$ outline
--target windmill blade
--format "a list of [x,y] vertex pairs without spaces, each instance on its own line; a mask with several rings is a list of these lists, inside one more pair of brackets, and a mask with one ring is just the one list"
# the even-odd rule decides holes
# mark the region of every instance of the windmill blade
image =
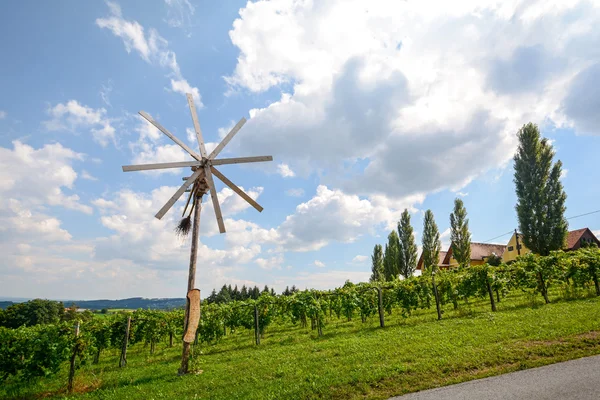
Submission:
[[225,228],[218,198],[211,171],[208,165],[204,165],[204,169],[206,177],[206,181],[210,190],[211,197],[220,233],[225,233]]
[[186,95],[191,114],[196,135],[198,141],[201,154],[202,157],[206,159],[207,155],[204,143],[203,138],[198,119],[195,105],[192,94],[187,93]]
[[229,187],[258,211],[262,212],[263,208],[254,200],[236,185],[227,178],[219,171],[215,168],[211,166],[210,168],[213,174],[225,184]]
[[255,156],[253,157],[246,157],[228,158],[216,159],[211,161],[212,165],[223,165],[230,164],[249,163],[260,162],[273,161],[273,156]]
[[198,178],[201,179],[205,172],[205,169],[201,168],[197,169],[175,193],[169,200],[159,211],[155,216],[157,219],[161,219],[175,203],[192,183]]
[[194,158],[199,161],[202,161],[202,157],[197,154],[190,148],[184,143],[172,134],[161,125],[157,122],[153,120],[151,116],[143,111],[139,111],[139,114],[158,129],[162,132],[187,152]]
[[211,160],[215,158],[231,140],[233,138],[246,122],[246,118],[242,118],[232,129],[211,153],[208,157]]
[[122,167],[123,172],[127,172],[149,170],[165,169],[174,168],[178,168],[198,166],[203,165],[203,163],[199,161],[185,161],[183,162],[160,163],[152,164],[128,165]]

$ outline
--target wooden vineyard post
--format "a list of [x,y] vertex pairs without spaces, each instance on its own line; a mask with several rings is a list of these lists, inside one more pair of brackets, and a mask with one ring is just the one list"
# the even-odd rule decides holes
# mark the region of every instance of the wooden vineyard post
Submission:
[[[76,343],[73,349],[73,352],[71,356],[70,363],[70,368],[68,378],[68,384],[67,389],[68,393],[71,393],[73,389],[73,384],[75,372],[75,362],[78,350],[77,346],[78,347],[77,343]],[[78,320],[75,327],[75,341],[77,342],[77,339],[79,335],[80,327],[80,323]]]
[[121,354],[119,363],[119,367],[125,367],[127,363],[126,355],[127,351],[128,343],[130,332],[131,320],[131,316],[128,316],[126,325],[125,334],[123,342]]
[[254,306],[254,313],[255,333],[255,339],[256,345],[260,345],[260,336],[259,317],[258,308],[256,304]]
[[495,312],[497,311],[493,293],[493,291],[490,284],[488,275],[486,270],[486,283],[490,299],[492,311]]
[[442,318],[439,296],[435,282],[435,272],[432,272],[432,285],[433,287],[436,304],[436,307],[438,316],[438,320],[441,320]]
[[179,371],[179,375],[187,374],[189,370],[189,366],[190,348],[195,338],[196,326],[194,329],[194,337],[191,341],[187,341],[185,333],[188,329],[190,316],[190,310],[191,304],[189,296],[190,292],[194,290],[195,284],[199,231],[201,207],[202,203],[202,198],[204,194],[203,188],[200,188],[200,190],[194,194],[194,208],[195,206],[192,228],[192,239],[190,261],[188,279],[188,296],[186,296],[186,307],[184,323],[184,332],[182,356],[181,365]]
[[382,288],[380,287],[376,287],[376,289],[378,293],[378,308],[380,323],[380,327],[384,329],[385,324],[384,319],[384,312],[383,305],[382,292]]

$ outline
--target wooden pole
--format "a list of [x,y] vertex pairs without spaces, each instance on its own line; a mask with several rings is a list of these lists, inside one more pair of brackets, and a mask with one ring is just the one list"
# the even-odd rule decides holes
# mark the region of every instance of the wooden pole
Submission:
[[434,293],[435,298],[436,302],[436,307],[438,316],[438,320],[441,320],[442,318],[441,310],[440,306],[440,302],[436,284],[435,285],[435,280],[434,275],[435,277],[435,272],[433,272],[432,275],[432,282]]
[[[77,342],[74,347],[72,355],[70,361],[70,368],[68,378],[68,384],[67,389],[68,393],[71,393],[73,388],[73,384],[75,372],[75,362],[78,350],[77,347]],[[79,335],[80,327],[80,323],[78,320],[75,327],[75,338],[76,342]]]
[[[188,293],[195,288],[195,283],[197,259],[198,243],[202,198],[204,194],[201,187],[199,192],[194,193],[194,216],[192,228],[192,240],[191,249],[187,291]],[[187,374],[189,370],[189,366],[190,348],[191,344],[183,340],[183,345],[181,365],[179,371],[179,375]],[[184,323],[184,333],[187,329],[190,309],[190,302],[186,294],[186,307]]]
[[380,323],[380,327],[383,328],[385,327],[384,319],[383,299],[382,298],[382,288],[380,287],[376,287],[376,289],[378,293],[378,308]]
[[255,339],[256,345],[260,345],[260,336],[259,317],[258,308],[256,304],[254,306],[254,312],[255,332]]
[[489,278],[486,270],[486,282],[488,293],[490,298],[491,306],[492,311],[495,312],[497,311],[493,293],[492,288],[490,283]]
[[131,316],[128,316],[127,319],[125,334],[123,342],[121,354],[119,363],[119,367],[125,367],[127,363],[126,355],[127,353],[128,342],[130,333],[131,321]]

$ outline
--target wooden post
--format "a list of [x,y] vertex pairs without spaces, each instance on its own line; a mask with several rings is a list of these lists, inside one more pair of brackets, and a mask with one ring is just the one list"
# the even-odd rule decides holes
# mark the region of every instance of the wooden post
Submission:
[[[78,347],[77,342],[73,348],[73,352],[70,361],[70,368],[68,378],[68,384],[67,389],[68,393],[71,393],[73,388],[73,384],[75,372],[75,362],[78,350]],[[78,320],[75,327],[75,340],[76,342],[79,335],[80,327],[80,323]]]
[[520,252],[521,247],[519,241],[519,235],[517,231],[517,229],[515,229],[515,232],[516,244],[518,256],[522,255],[521,254],[521,250]]
[[486,273],[486,282],[488,293],[490,298],[491,306],[492,311],[495,312],[497,311],[493,293],[489,280],[489,278],[487,275],[487,270]]
[[[192,228],[192,239],[190,261],[188,279],[188,293],[194,289],[195,283],[197,258],[198,242],[202,198],[204,194],[203,188],[199,188],[198,192],[194,193],[194,216]],[[183,341],[183,345],[181,365],[179,371],[179,375],[187,374],[189,370],[190,343]],[[184,332],[186,331],[190,312],[190,302],[186,294],[186,307],[184,323]]]
[[255,333],[255,339],[256,345],[260,345],[260,336],[259,317],[258,308],[256,304],[254,306],[254,313]]
[[383,328],[385,327],[384,319],[383,299],[382,298],[382,288],[380,287],[376,287],[376,289],[378,293],[378,308],[380,323],[380,327]]
[[131,320],[131,316],[128,316],[126,326],[125,334],[123,342],[121,354],[119,363],[119,367],[125,367],[127,363],[127,359],[126,358],[128,343],[130,332]]
[[441,310],[440,306],[440,302],[438,293],[436,285],[434,275],[435,277],[435,272],[432,272],[432,284],[434,292],[434,294],[436,302],[436,307],[438,316],[438,320],[441,320],[442,318]]
[[547,288],[545,282],[542,272],[540,272],[542,271],[538,272],[538,277],[541,288],[541,292],[544,298],[546,304],[548,304],[550,303],[547,292]]

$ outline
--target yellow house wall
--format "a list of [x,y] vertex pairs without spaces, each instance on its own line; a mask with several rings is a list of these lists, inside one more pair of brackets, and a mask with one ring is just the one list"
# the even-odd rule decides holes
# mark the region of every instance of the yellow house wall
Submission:
[[[453,257],[451,257],[449,261],[449,268],[457,268],[459,265],[458,261]],[[470,263],[471,266],[481,265],[485,263],[485,261],[483,260],[471,260]]]
[[[507,247],[502,256],[502,261],[505,263],[513,261],[518,257],[517,243],[516,238],[516,234],[513,234],[507,245]],[[522,243],[522,238],[520,235],[519,239],[519,243],[521,246],[521,255],[523,255],[532,252]],[[510,247],[512,247],[512,251],[508,251]]]

